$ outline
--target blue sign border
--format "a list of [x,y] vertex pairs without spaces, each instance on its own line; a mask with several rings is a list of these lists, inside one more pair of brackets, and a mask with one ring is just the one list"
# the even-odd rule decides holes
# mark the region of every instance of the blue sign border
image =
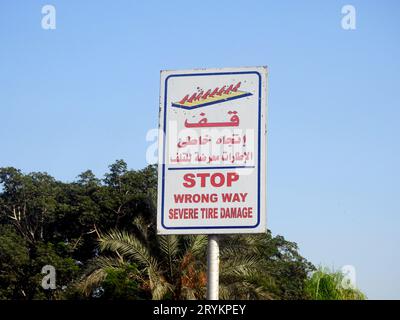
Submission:
[[[163,146],[162,181],[161,202],[161,223],[164,228],[170,230],[180,230],[203,229],[245,229],[243,228],[254,229],[260,224],[260,188],[261,152],[261,96],[262,78],[260,73],[256,71],[244,71],[242,72],[224,72],[206,73],[184,74],[174,74],[170,75],[165,79],[164,98],[164,109],[163,132],[164,133]],[[258,190],[257,203],[257,223],[252,226],[216,226],[174,227],[169,227],[164,224],[164,204],[165,182],[165,156],[166,150],[165,146],[166,142],[166,122],[167,100],[168,80],[174,77],[197,76],[229,75],[234,75],[236,74],[256,74],[259,79],[258,113],[258,163],[257,170],[258,179],[257,186]],[[233,169],[246,168],[246,166],[234,166],[230,167],[224,166],[219,167],[208,167],[196,168],[199,169],[207,169],[211,170],[216,169]],[[179,170],[193,170],[197,169],[193,167],[187,168],[179,168]]]

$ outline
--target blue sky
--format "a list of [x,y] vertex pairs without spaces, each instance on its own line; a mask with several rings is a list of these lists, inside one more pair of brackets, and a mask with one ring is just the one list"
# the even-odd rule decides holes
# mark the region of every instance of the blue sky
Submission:
[[[146,165],[145,153],[149,144],[145,139],[147,131],[158,125],[159,70],[205,67],[227,67],[269,65],[268,162],[268,225],[272,231],[298,243],[302,254],[315,264],[338,268],[350,264],[356,268],[357,284],[371,298],[400,298],[400,203],[399,94],[400,74],[400,3],[394,0],[378,1],[200,1],[0,1],[0,166],[14,166],[26,172],[46,171],[60,180],[71,181],[81,172],[89,168],[101,177],[116,159],[124,158],[132,169],[139,169]],[[358,29],[349,31],[341,29],[341,7],[351,3],[356,9]],[[42,30],[41,25],[41,7],[50,3],[56,7],[57,30]]]

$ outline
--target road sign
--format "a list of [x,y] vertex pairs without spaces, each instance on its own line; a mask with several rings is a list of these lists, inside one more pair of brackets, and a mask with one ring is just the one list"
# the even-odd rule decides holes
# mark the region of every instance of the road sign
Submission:
[[159,234],[212,234],[235,233],[260,233],[266,231],[266,159],[267,67],[208,69],[169,71],[161,71],[159,156],[158,189],[158,218],[157,226]]

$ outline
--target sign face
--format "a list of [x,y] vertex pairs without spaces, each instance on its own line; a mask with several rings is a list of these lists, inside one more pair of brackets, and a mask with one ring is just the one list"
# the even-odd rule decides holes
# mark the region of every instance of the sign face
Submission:
[[266,231],[266,155],[267,67],[241,68],[205,69],[161,72],[161,84],[159,128],[158,203],[157,229],[159,234],[212,234],[235,233],[261,233]]

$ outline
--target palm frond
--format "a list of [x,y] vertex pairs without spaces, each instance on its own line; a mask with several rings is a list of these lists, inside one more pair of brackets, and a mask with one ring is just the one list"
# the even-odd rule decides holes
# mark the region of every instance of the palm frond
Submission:
[[179,250],[179,238],[175,235],[169,235],[167,236],[159,236],[159,243],[161,252],[167,257],[169,257],[174,258],[177,254]]
[[124,231],[113,230],[108,233],[100,236],[99,240],[100,246],[101,251],[107,251],[116,252],[123,257],[131,259],[141,265],[148,267],[152,267],[153,269],[157,269],[157,262],[155,258],[151,254],[146,246],[138,239],[135,236]]
[[123,231],[114,230],[106,234],[101,236],[99,240],[100,244],[100,249],[103,251],[108,250],[113,252],[117,252],[122,256],[127,258],[141,265],[148,275],[150,288],[152,293],[153,299],[161,299],[172,288],[165,279],[163,275],[164,271],[160,267],[156,257],[152,255],[147,246],[143,244],[140,240],[133,235]]
[[78,282],[76,286],[78,290],[84,294],[85,296],[89,296],[92,292],[93,288],[98,287],[105,279],[107,275],[107,270],[116,269],[120,268],[126,264],[118,258],[111,257],[100,256],[93,260],[92,260],[85,272],[80,282]]
[[220,298],[224,300],[247,300],[266,299],[270,300],[273,299],[273,295],[260,286],[257,286],[253,283],[246,281],[239,281],[241,282],[236,282],[228,284],[222,284],[220,287]]
[[150,286],[152,294],[152,299],[155,300],[160,300],[164,298],[166,294],[170,291],[172,292],[174,288],[171,284],[166,281],[165,278],[160,275],[160,273],[155,270],[149,267],[148,272]]
[[187,236],[187,240],[186,251],[184,254],[185,255],[189,252],[194,256],[201,256],[205,254],[207,246],[208,240],[207,236],[205,235],[189,235],[191,236]]
[[172,279],[174,276],[174,272],[175,258],[179,251],[179,238],[175,235],[171,235],[167,236],[160,236],[159,239],[159,243],[160,249],[168,266],[168,271]]
[[107,275],[107,274],[106,270],[102,269],[96,269],[90,274],[82,279],[77,285],[78,290],[86,297],[90,296],[93,290],[93,288],[98,287],[105,279]]
[[231,254],[235,256],[243,252],[252,252],[259,255],[268,244],[268,238],[263,235],[262,236],[258,235],[236,235],[234,236],[226,236],[222,238],[221,245],[221,255]]
[[229,260],[221,260],[221,275],[236,275],[246,277],[251,275],[261,269],[260,260],[258,256],[254,255],[237,255],[237,256],[229,258]]

